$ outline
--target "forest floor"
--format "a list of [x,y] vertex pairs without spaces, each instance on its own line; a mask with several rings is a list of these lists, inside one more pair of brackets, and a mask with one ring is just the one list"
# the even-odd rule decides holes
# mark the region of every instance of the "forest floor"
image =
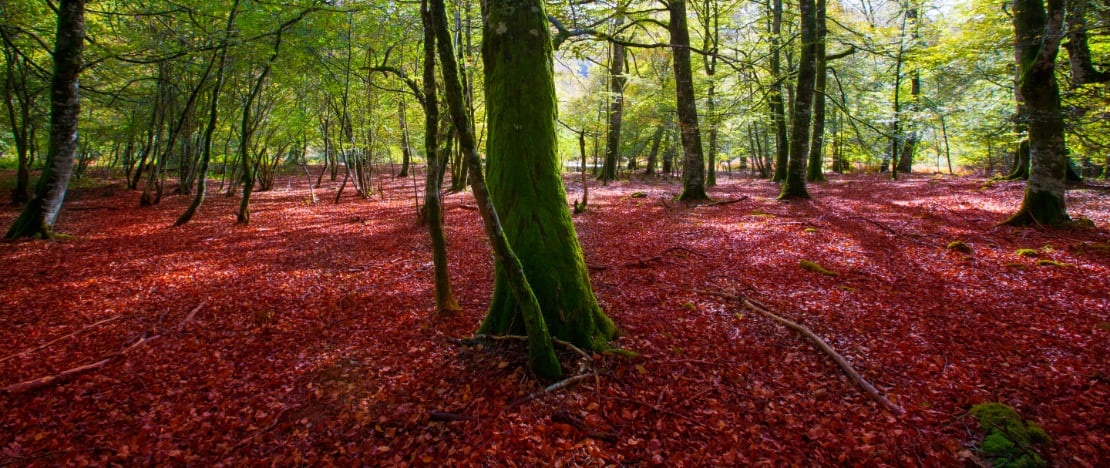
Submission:
[[[880,176],[838,176],[810,187],[812,201],[778,202],[775,183],[723,175],[710,196],[738,203],[691,207],[672,202],[678,183],[659,180],[590,185],[588,212],[574,217],[599,302],[624,332],[613,344],[641,356],[598,355],[592,364],[567,351],[563,356],[568,375],[598,371],[576,385],[527,398],[545,387],[525,370],[523,348],[515,343],[464,346],[456,338],[471,336],[484,314],[492,284],[491,258],[469,192],[445,197],[452,283],[464,311],[446,316],[433,312],[430,242],[416,219],[413,179],[382,180],[385,190],[366,200],[348,193],[335,205],[336,183],[315,190],[321,203],[312,205],[303,176],[281,179],[274,190],[255,194],[251,226],[234,224],[238,197],[211,196],[191,224],[171,227],[190,200],[167,195],[157,207],[138,208],[139,193],[125,191],[121,180],[83,181],[70,194],[57,226],[67,240],[0,243],[0,388],[108,359],[97,368],[37,390],[0,395],[0,465],[143,464],[241,465],[246,460],[319,464],[662,465],[947,465],[976,463],[977,422],[966,414],[973,403],[999,401],[1012,406],[1054,438],[1043,454],[1060,466],[1110,465],[1110,184],[1096,181],[1068,192],[1069,213],[1092,220],[1097,227],[1056,230],[997,227],[1020,203],[1023,183],[915,174],[894,182]],[[756,299],[821,336],[907,414],[897,416],[881,408],[799,334],[706,291],[734,292]],[[813,261],[840,275],[827,276],[803,269],[800,260]],[[0,226],[9,226],[18,208],[0,209]],[[571,200],[581,193],[577,178],[567,178]],[[971,248],[963,252],[945,248],[958,239]]]

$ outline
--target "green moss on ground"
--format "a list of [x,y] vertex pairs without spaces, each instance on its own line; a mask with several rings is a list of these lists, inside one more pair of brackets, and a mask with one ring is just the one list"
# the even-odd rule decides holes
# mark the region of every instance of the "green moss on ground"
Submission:
[[984,437],[979,449],[982,455],[996,468],[1032,468],[1048,466],[1048,462],[1038,453],[1038,446],[1050,443],[1051,439],[1043,429],[1034,422],[1025,420],[1011,407],[1001,403],[992,402],[974,405],[969,413],[978,419]]
[[800,260],[799,265],[804,269],[815,272],[821,274],[834,277],[839,276],[839,273],[825,268],[815,262],[808,260]]

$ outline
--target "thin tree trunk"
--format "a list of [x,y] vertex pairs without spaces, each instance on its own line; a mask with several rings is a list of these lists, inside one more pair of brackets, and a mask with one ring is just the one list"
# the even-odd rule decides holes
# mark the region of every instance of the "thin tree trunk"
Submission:
[[[435,82],[435,34],[432,16],[427,0],[421,3],[421,12],[424,34],[423,88],[425,117],[425,136],[424,141],[427,164],[425,187],[425,214],[432,246],[434,273],[434,288],[436,309],[440,312],[452,312],[461,310],[451,288],[446,248],[446,239],[443,227],[443,217],[440,194],[439,174],[442,170],[441,159],[437,153],[437,128],[439,117],[437,90]],[[402,104],[402,121],[404,120]]]
[[783,10],[782,0],[772,0],[771,49],[771,77],[772,81],[770,110],[773,124],[775,129],[775,152],[773,181],[780,182],[786,180],[789,152],[789,145],[783,87],[784,77],[781,68],[781,53],[782,45],[781,29]]
[[[622,128],[624,98],[623,91],[626,80],[623,67],[626,60],[625,47],[621,44],[611,44],[612,50],[609,64],[610,76],[608,122],[605,157],[601,172],[598,179],[604,182],[616,179],[618,162],[620,158],[621,126]],[[615,28],[619,28],[621,22],[618,16]]]
[[813,111],[812,134],[807,167],[807,181],[812,182],[824,181],[825,177],[823,173],[826,95],[827,73],[827,49],[826,38],[827,34],[826,13],[826,0],[816,0],[816,35],[815,58],[816,63]]
[[7,239],[34,237],[50,238],[54,236],[54,226],[62,206],[72,172],[77,145],[77,129],[80,110],[78,78],[82,65],[83,44],[85,35],[84,0],[61,0],[57,6],[57,28],[53,55],[54,63],[51,85],[50,135],[46,164],[36,184],[34,194],[5,235]]

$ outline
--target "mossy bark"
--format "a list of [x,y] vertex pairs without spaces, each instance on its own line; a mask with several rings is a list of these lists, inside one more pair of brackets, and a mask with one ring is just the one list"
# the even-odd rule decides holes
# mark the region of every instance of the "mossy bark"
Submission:
[[797,78],[797,88],[795,94],[790,151],[787,174],[778,199],[810,198],[806,188],[806,165],[808,157],[809,134],[812,112],[813,89],[816,73],[816,21],[814,0],[799,0],[802,48]]
[[1028,117],[1030,169],[1024,199],[1018,212],[1003,223],[1014,225],[1039,224],[1053,226],[1065,224],[1070,221],[1066,211],[1065,196],[1068,159],[1064,136],[1064,124],[1055,72],[1055,63],[1062,35],[1064,4],[1063,0],[1049,0],[1047,11],[1042,0],[1014,0],[1014,23],[1020,72],[1019,87],[1024,98]]
[[[609,67],[610,71],[610,90],[611,98],[608,111],[608,126],[606,138],[606,147],[605,156],[601,172],[598,179],[604,182],[616,179],[618,161],[620,157],[620,150],[621,130],[623,119],[624,98],[623,91],[626,80],[623,67],[626,60],[625,47],[620,44],[613,44]],[[620,26],[619,19],[616,26]]]
[[[543,317],[552,335],[589,349],[601,349],[616,332],[613,322],[603,314],[592,291],[589,276],[567,204],[556,151],[556,106],[552,62],[552,47],[543,2],[536,0],[492,0],[488,2],[483,45],[487,109],[487,171],[490,195],[500,217],[506,237],[519,257],[524,273],[543,312]],[[509,288],[511,271],[496,267],[494,292],[489,312],[478,331],[491,334],[520,333],[525,327],[519,300]]]
[[33,196],[7,232],[5,238],[37,237],[49,238],[54,236],[53,227],[62,205],[73,169],[78,140],[78,121],[80,112],[78,78],[82,65],[82,56],[85,31],[84,0],[62,0],[57,7],[57,28],[55,46],[53,53],[54,61],[50,99],[51,106],[50,119],[51,123],[46,164],[36,184]]
[[789,144],[785,111],[785,104],[783,88],[784,77],[781,68],[781,27],[783,12],[782,0],[772,0],[771,5],[772,12],[771,31],[771,56],[770,61],[772,80],[770,95],[771,99],[770,110],[775,133],[776,146],[775,151],[773,181],[780,182],[786,179],[789,153]]
[[[485,231],[494,253],[496,281],[494,295],[509,295],[510,299],[501,301],[514,303],[515,307],[491,308],[481,332],[504,334],[502,330],[484,328],[491,318],[503,314],[519,321],[528,338],[529,367],[541,377],[556,378],[562,376],[562,369],[555,353],[540,301],[530,285],[522,262],[511,246],[482,173],[474,132],[464,107],[463,92],[447,26],[443,0],[430,0],[432,15],[451,118],[458,131],[459,145],[470,172],[471,185]],[[484,51],[488,85],[492,69],[500,69],[499,64],[516,71],[537,71],[529,67],[518,69],[518,59],[533,65],[537,62],[535,56],[545,51],[550,66],[550,39],[537,45],[547,45],[546,49],[514,39],[528,39],[520,33],[546,36],[546,29],[536,29],[535,14],[543,16],[543,5],[539,2],[502,0],[488,4],[489,13],[485,30]],[[500,92],[487,93],[487,106],[492,117],[519,103],[512,98],[528,95],[529,88],[512,86],[509,77],[501,76],[493,81]],[[496,140],[491,130],[490,146],[499,148],[503,159],[510,142],[501,139],[511,139],[514,135],[498,133]],[[526,125],[509,123],[511,130],[524,130]],[[509,33],[511,27],[512,35],[504,38],[490,37]],[[552,81],[551,69],[547,68],[547,80]]]

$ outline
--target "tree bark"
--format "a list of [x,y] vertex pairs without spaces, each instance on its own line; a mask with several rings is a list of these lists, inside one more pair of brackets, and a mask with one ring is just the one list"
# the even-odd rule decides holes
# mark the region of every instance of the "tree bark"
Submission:
[[812,182],[825,181],[823,172],[826,95],[827,73],[827,62],[826,58],[827,50],[826,38],[827,34],[826,13],[826,0],[816,0],[816,39],[815,54],[816,72],[814,90],[813,117],[813,128],[807,168],[807,181]]
[[816,11],[814,0],[799,0],[802,49],[800,55],[793,112],[791,141],[787,175],[778,199],[810,198],[806,188],[806,165],[808,157],[809,129],[812,118],[813,88],[816,76]]
[[678,199],[685,201],[708,200],[705,185],[705,161],[699,128],[690,52],[689,48],[690,44],[685,0],[671,0],[668,5],[669,15],[669,25],[676,83],[676,100],[682,146],[684,151],[683,170],[683,190]]
[[53,53],[54,63],[51,85],[51,108],[50,119],[51,125],[46,164],[37,182],[33,196],[5,235],[7,239],[34,237],[50,238],[54,236],[54,226],[61,209],[73,168],[78,139],[77,129],[80,110],[78,78],[82,65],[83,44],[85,35],[84,0],[61,0],[57,7],[57,24],[56,39]]
[[[585,276],[586,296],[575,290],[582,283],[576,274],[568,285],[548,282],[567,272],[561,262],[568,252],[564,249],[547,247],[546,242],[570,239],[577,246],[555,155],[555,108],[551,45],[543,3],[539,1],[488,0],[483,45],[487,92],[488,168],[491,184],[487,191],[473,132],[466,114],[462,89],[447,27],[443,0],[431,0],[437,43],[452,121],[458,130],[458,138],[470,170],[471,185],[495,256],[495,284],[491,308],[478,333],[502,335],[521,328],[528,335],[529,367],[543,378],[558,378],[563,372],[554,351],[547,323],[551,322],[559,330],[568,330],[560,321],[563,311],[576,318],[589,319],[594,317],[575,307],[562,308],[548,301],[570,297],[575,301],[594,297]],[[576,250],[577,261],[586,272],[580,250]],[[503,225],[495,206],[499,206],[506,215]],[[541,190],[553,190],[558,197],[543,196]],[[592,334],[583,342],[598,346]],[[569,294],[552,297],[552,289]],[[536,263],[535,254],[547,257]],[[511,246],[510,242],[518,242],[516,252]],[[594,312],[601,314],[594,299]],[[557,232],[568,226],[570,231]]]
[[[437,127],[439,119],[438,94],[435,82],[435,44],[436,40],[432,14],[426,0],[421,3],[421,13],[424,30],[423,88],[425,117],[425,136],[424,140],[427,165],[425,185],[425,220],[428,226],[433,256],[435,305],[438,312],[452,312],[462,310],[452,292],[448,264],[440,192],[440,179],[439,174],[442,170],[441,159],[438,154]],[[402,122],[404,106],[402,105]]]
[[1110,81],[1110,72],[1097,70],[1093,65],[1088,39],[1088,32],[1089,28],[1086,18],[1089,0],[1068,0],[1067,5],[1067,41],[1063,44],[1068,53],[1071,85],[1076,86],[1093,83],[1104,83]]
[[[537,0],[519,1],[488,1],[488,13],[483,44],[487,108],[489,191],[503,221],[506,237],[519,257],[526,277],[534,292],[552,335],[588,349],[603,349],[616,332],[614,324],[601,310],[591,288],[588,272],[568,208],[556,150],[555,116],[557,111],[552,66],[552,47],[543,3]],[[502,334],[522,331],[520,298],[509,292],[511,268],[502,268],[497,274],[490,312],[480,328],[483,333]],[[471,164],[471,178],[476,178],[475,166]]]
[[1066,176],[1068,162],[1058,84],[1055,77],[1055,64],[1063,32],[1064,0],[1013,0],[1013,11],[1019,74],[1019,88],[1024,98],[1028,117],[1030,161],[1029,178],[1020,210],[1003,223],[1013,225],[1035,224],[1055,226],[1069,223],[1065,202]]
[[195,196],[189,207],[175,222],[175,226],[181,226],[190,221],[204,201],[206,194],[206,178],[211,155],[211,142],[218,119],[218,101],[224,81],[225,73],[226,54],[230,43],[230,36],[234,23],[234,19],[238,10],[239,0],[235,0],[229,13],[228,19],[225,30],[225,42],[219,51],[219,55],[216,80],[210,97],[208,120],[204,135],[201,159],[198,166],[197,183],[197,188]]
[[[617,175],[617,165],[620,158],[620,146],[624,101],[623,91],[626,81],[623,68],[626,60],[626,52],[623,44],[612,44],[612,53],[610,59],[610,94],[611,98],[609,105],[605,156],[602,169],[598,179],[604,182],[616,179]],[[615,26],[620,27],[619,19]]]
[[782,0],[772,0],[771,47],[771,97],[770,109],[772,121],[774,125],[776,146],[773,181],[780,182],[786,179],[789,154],[789,146],[783,87],[784,78],[781,68],[781,50],[782,46],[781,29],[783,11]]

